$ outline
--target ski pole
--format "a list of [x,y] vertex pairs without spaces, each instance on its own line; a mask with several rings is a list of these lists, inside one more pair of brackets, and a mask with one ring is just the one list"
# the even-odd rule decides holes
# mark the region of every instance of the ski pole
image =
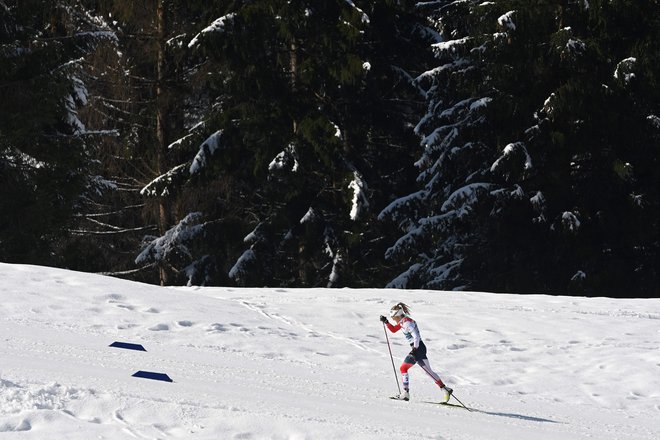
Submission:
[[452,397],[457,401],[458,401],[461,406],[466,409],[470,412],[472,412],[472,409],[466,406],[452,393],[451,397]]
[[395,376],[395,379],[399,393],[401,395],[401,391],[399,383],[398,377],[393,359],[393,357],[389,341],[389,338],[387,334],[387,330],[385,326],[385,323],[383,323],[383,327],[385,334],[389,352]]

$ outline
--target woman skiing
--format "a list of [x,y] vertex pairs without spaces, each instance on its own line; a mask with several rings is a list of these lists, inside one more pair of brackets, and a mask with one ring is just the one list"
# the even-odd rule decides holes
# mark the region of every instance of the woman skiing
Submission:
[[426,352],[426,347],[421,338],[417,323],[410,316],[410,309],[405,303],[399,303],[392,306],[389,313],[391,318],[397,323],[393,326],[386,317],[381,315],[380,319],[393,334],[401,330],[412,348],[411,352],[405,358],[400,368],[402,374],[403,392],[395,398],[408,401],[409,399],[409,377],[408,370],[417,363],[435,382],[443,391],[444,395],[444,401],[447,402],[450,398],[453,390],[445,386],[439,375],[432,370]]

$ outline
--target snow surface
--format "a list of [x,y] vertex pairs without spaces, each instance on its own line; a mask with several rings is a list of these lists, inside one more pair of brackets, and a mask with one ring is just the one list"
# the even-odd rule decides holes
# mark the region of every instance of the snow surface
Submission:
[[[579,439],[656,440],[660,435],[660,299],[626,300],[430,291],[320,289],[160,288],[101,276],[33,266],[0,264],[0,437],[28,439],[393,439]],[[411,370],[411,403],[389,400],[397,391],[382,324],[377,319],[395,300],[409,303],[429,350],[430,362],[461,400],[478,411],[435,405],[442,394],[417,366]],[[397,366],[409,349],[400,334],[389,335]],[[130,377],[139,370],[167,373],[175,382],[168,383]],[[147,353],[108,347],[114,341],[143,344]]]

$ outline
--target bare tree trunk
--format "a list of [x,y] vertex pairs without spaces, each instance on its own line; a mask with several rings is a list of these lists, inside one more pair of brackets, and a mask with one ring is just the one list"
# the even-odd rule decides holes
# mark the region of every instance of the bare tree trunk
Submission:
[[[166,171],[166,160],[167,138],[166,134],[167,102],[165,95],[166,63],[166,37],[167,33],[166,10],[166,0],[159,0],[157,8],[157,70],[156,93],[156,126],[157,152],[156,156],[157,164],[157,172],[162,176]],[[160,196],[158,200],[158,225],[161,236],[164,235],[168,228],[167,206],[165,196]],[[168,275],[164,263],[159,263],[160,284],[165,285],[168,280]]]
[[[298,47],[295,38],[290,42],[290,81],[291,93],[296,94],[298,83],[297,79],[298,73]],[[307,274],[305,269],[307,261],[304,254],[305,250],[305,246],[302,242],[298,248],[298,281],[300,285],[306,285]],[[293,135],[295,136],[298,130],[298,122],[295,113],[292,117],[292,123]]]
[[[290,50],[290,77],[291,89],[293,93],[296,93],[297,89],[298,61],[297,44],[295,38],[291,41]],[[293,119],[293,130],[294,136],[297,132],[298,128],[298,123],[295,117]]]

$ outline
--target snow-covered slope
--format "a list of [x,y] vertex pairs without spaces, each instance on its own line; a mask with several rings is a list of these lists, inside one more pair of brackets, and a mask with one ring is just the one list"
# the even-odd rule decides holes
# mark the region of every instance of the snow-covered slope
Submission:
[[[125,438],[174,439],[392,439],[609,439],[654,440],[660,437],[660,300],[625,300],[388,290],[162,288],[92,275],[40,267],[0,264],[0,437],[43,439],[121,439]],[[411,403],[387,399],[397,391],[382,324],[377,319],[397,300],[410,304],[429,350],[430,362],[461,400],[479,411],[433,405],[441,397],[437,388],[418,366],[411,370]],[[397,367],[408,350],[401,334],[389,335]],[[173,384],[131,377],[138,370],[166,373],[174,380]],[[147,353],[108,347],[114,340],[142,344]]]

